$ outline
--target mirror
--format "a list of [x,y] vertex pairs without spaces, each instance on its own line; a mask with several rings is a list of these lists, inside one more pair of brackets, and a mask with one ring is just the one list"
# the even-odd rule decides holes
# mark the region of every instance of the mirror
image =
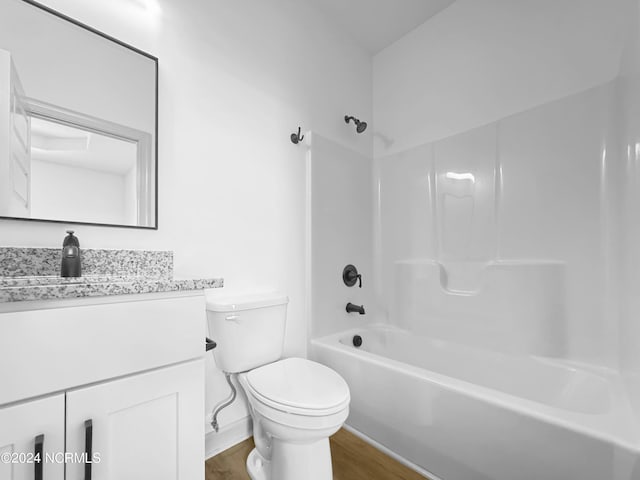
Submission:
[[0,217],[34,220],[146,228],[157,229],[157,96],[158,62],[156,58],[30,0],[0,0]]

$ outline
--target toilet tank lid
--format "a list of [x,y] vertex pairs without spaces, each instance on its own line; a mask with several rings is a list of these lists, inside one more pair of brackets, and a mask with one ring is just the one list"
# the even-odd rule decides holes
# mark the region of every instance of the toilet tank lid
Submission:
[[226,312],[246,310],[288,304],[288,296],[278,292],[270,292],[271,293],[236,294],[218,295],[207,297],[207,310],[215,312]]

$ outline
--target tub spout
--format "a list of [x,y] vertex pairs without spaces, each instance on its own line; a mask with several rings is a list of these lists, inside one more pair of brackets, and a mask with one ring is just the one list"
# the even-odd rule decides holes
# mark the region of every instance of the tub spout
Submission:
[[363,315],[365,314],[365,310],[363,305],[360,306],[352,304],[350,301],[346,306],[346,312],[349,313],[360,313],[358,314]]

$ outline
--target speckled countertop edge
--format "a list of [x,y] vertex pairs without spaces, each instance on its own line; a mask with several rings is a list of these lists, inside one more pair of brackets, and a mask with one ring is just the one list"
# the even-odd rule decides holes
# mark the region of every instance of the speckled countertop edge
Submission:
[[[100,283],[121,283],[125,282],[130,283],[136,281],[149,281],[149,277],[130,276],[120,275],[116,276],[106,275],[84,275],[81,277],[63,277],[50,275],[52,276],[36,276],[0,277],[0,288],[15,287],[25,287],[36,286],[41,287],[51,285],[95,284]],[[161,278],[158,280],[172,280],[165,278]]]
[[202,290],[210,288],[220,288],[224,286],[224,280],[220,278],[212,278],[210,279],[176,279],[172,280],[162,279],[142,279],[112,281],[108,280],[102,283],[80,283],[16,286],[10,286],[0,287],[0,302],[11,302],[78,298],[150,293],[196,290]]

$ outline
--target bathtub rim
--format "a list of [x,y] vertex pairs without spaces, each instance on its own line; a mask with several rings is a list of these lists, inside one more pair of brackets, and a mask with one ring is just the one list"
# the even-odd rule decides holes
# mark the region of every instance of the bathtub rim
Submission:
[[[366,326],[352,328],[320,337],[310,339],[310,358],[314,358],[316,348],[322,348],[354,358],[364,358],[376,365],[425,381],[431,382],[446,390],[471,397],[477,400],[549,423],[636,453],[640,453],[640,426],[629,402],[621,375],[613,370],[561,359],[528,355],[537,360],[583,370],[589,373],[604,377],[609,386],[612,399],[610,412],[598,414],[586,414],[555,407],[446,375],[343,344],[340,340],[345,336],[357,334],[367,330],[376,329],[405,333],[409,331],[384,323],[374,323]],[[614,429],[627,425],[633,425],[625,431],[615,432]]]

